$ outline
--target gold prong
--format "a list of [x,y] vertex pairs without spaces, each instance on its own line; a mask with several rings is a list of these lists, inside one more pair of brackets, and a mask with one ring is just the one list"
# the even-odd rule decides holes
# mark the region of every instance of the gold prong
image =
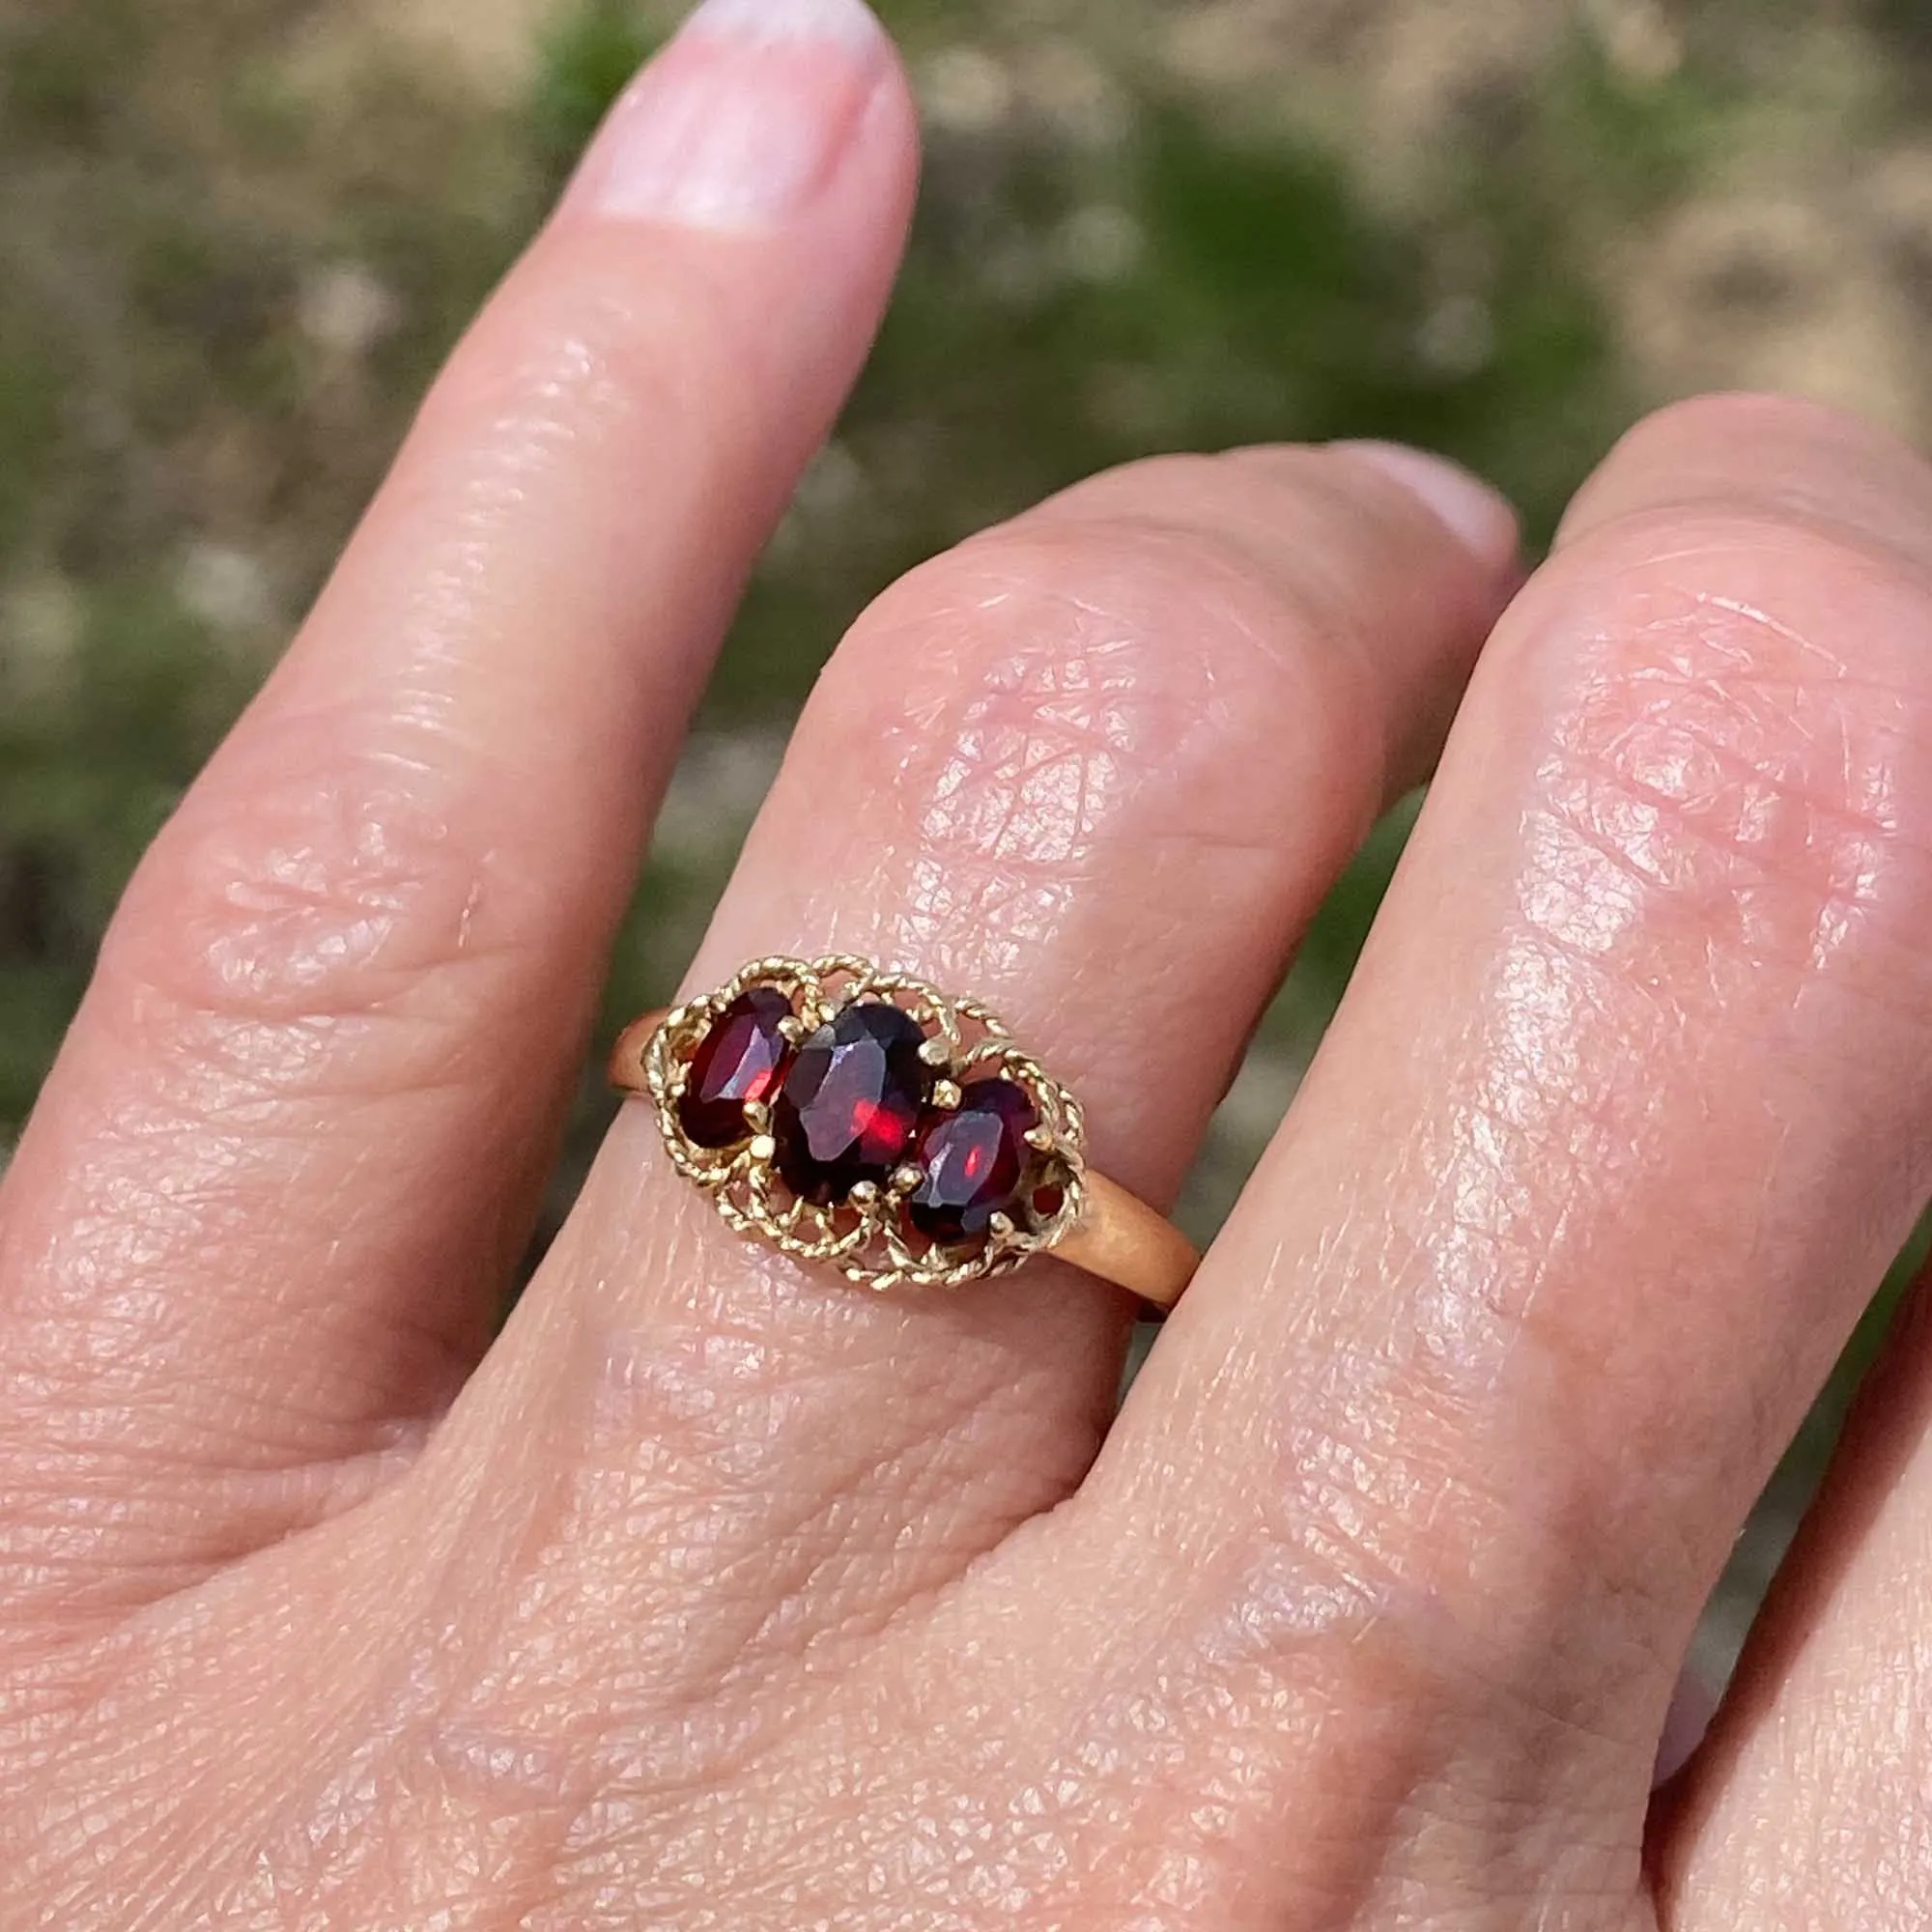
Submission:
[[1044,1126],[1037,1126],[1027,1131],[1024,1137],[1026,1144],[1037,1151],[1044,1152],[1053,1151],[1056,1145],[1055,1138],[1051,1130]]
[[795,1045],[802,1041],[807,1036],[807,1029],[804,1020],[794,1013],[779,1021],[777,1030],[783,1038]]
[[935,1084],[931,1095],[931,1105],[943,1111],[953,1111],[962,1104],[963,1093],[959,1085],[952,1079],[942,1079]]
[[759,1133],[751,1141],[749,1151],[753,1160],[762,1163],[769,1163],[775,1159],[777,1151],[776,1141],[770,1134]]
[[910,1194],[922,1184],[924,1179],[923,1170],[916,1164],[906,1163],[895,1169],[892,1175],[890,1184],[892,1192],[896,1195]]
[[771,1116],[770,1103],[760,1100],[746,1100],[742,1109],[747,1123],[756,1132],[762,1132],[769,1126]]
[[995,1212],[989,1217],[988,1227],[993,1236],[1002,1239],[1011,1237],[1016,1233],[1016,1225],[1010,1216],[1003,1212]]
[[848,1197],[853,1205],[863,1208],[873,1206],[879,1201],[881,1190],[875,1181],[864,1180],[853,1184]]
[[950,1064],[952,1051],[951,1042],[942,1036],[936,1036],[923,1042],[920,1049],[920,1059],[930,1066],[939,1067]]

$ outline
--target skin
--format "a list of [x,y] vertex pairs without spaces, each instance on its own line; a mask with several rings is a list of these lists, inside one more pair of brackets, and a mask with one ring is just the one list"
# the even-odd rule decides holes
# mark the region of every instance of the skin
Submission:
[[[645,1109],[628,1110],[509,1330],[485,1350],[654,807],[743,577],[866,353],[912,200],[912,109],[884,42],[847,6],[814,0],[809,31],[777,40],[713,14],[638,83],[550,227],[465,343],[305,632],[143,865],[0,1200],[0,1925],[79,1932],[189,1928],[1033,1928],[1035,1932],[1724,1932],[1918,1926],[1932,1885],[1932,1398],[1924,1310],[1909,1317],[1706,1745],[1655,1801],[1651,1775],[1686,1640],[1746,1511],[1932,1180],[1932,470],[1875,428],[1776,398],[1706,398],[1653,417],[1609,455],[1525,587],[1509,512],[1467,479],[1376,446],[1166,458],[1087,483],[893,587],[838,648],[688,982],[699,990],[768,952],[862,951],[989,1000],[1087,1101],[1098,1164],[1155,1201],[1170,1196],[1308,917],[1380,808],[1441,763],[1421,825],[1344,1009],[1279,1138],[1116,1421],[1122,1298],[1052,1263],[957,1297],[867,1297],[735,1240],[670,1172]],[[786,182],[747,199],[741,123]],[[669,150],[713,154],[709,183],[665,185]]]

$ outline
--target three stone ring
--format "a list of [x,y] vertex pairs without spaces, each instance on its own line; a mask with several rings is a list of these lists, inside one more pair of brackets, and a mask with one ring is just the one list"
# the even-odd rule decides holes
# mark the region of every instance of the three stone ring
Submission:
[[1009,1271],[1048,1251],[1164,1310],[1175,1305],[1199,1263],[1195,1249],[1167,1218],[1088,1166],[1082,1108],[984,1007],[851,955],[810,960],[775,956],[749,964],[718,991],[635,1022],[618,1040],[610,1067],[614,1086],[653,1100],[666,1148],[678,1172],[706,1191],[730,1227],[872,1291],[956,1287]]

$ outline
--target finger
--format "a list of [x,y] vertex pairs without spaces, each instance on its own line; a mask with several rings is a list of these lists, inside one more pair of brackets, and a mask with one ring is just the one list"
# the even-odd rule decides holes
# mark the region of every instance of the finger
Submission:
[[[1097,1165],[1156,1200],[1172,1192],[1294,938],[1389,795],[1417,779],[1430,753],[1417,721],[1441,718],[1513,574],[1514,520],[1469,479],[1433,472],[1476,523],[1472,549],[1374,458],[1305,449],[1156,461],[1088,484],[914,574],[868,613],[842,645],[810,708],[693,972],[693,988],[721,984],[750,958],[855,950],[986,1000],[1085,1099]],[[1112,1410],[1130,1309],[1119,1292],[1046,1264],[954,1295],[872,1295],[737,1239],[668,1165],[648,1108],[622,1117],[546,1267],[417,1478],[520,1499],[504,1531],[540,1577],[508,1637],[586,1722],[611,1720],[610,1671],[654,1694],[863,1634],[1075,1485]],[[677,1630],[676,1646],[639,1658],[639,1632]]]
[[1932,1018],[1932,482],[1917,459],[1874,431],[1802,406],[1729,398],[1671,412],[1628,439],[1573,512],[1558,554],[1506,616],[1475,678],[1422,820],[1350,993],[1284,1131],[1144,1375],[1082,1504],[1036,1554],[1091,1577],[1124,1629],[1067,1639],[1198,1685],[1172,1649],[1221,1644],[1240,1689],[1213,1750],[1250,1752],[1257,1788],[1312,1792],[1295,1883],[1435,1898],[1488,1883],[1522,1887],[1522,1919],[1623,1923],[1636,1897],[1641,1821],[1668,1697],[1697,1613],[1747,1508],[1932,1184],[1932,1062],[1918,1048]]
[[907,95],[883,37],[858,0],[713,0],[617,109],[554,219],[459,351],[315,617],[140,868],[76,1028],[7,1181],[0,1493],[17,1501],[9,1535],[37,1594],[157,1590],[210,1558],[275,1534],[343,1492],[334,1464],[384,1446],[451,1393],[485,1336],[589,1024],[608,939],[633,884],[640,838],[744,574],[855,373],[884,300],[908,210],[915,144]]
[[[1706,1744],[1659,1821],[1656,1869],[1670,1922],[1687,1927],[1859,1926],[1861,1932],[1908,1932],[1921,1924],[1932,1882],[1926,1794],[1932,1787],[1932,1685],[1924,1640],[1932,1600],[1932,1382],[1926,1367],[1932,1336],[1932,1294],[1921,1279],[1855,1413],[1823,1491],[1782,1569]],[[1752,1902],[1741,1919],[1736,1900]]]

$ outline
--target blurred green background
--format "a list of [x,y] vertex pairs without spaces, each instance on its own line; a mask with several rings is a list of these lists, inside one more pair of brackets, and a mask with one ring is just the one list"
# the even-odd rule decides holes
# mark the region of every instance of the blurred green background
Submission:
[[[612,1020],[672,986],[778,756],[789,720],[842,625],[901,568],[1084,472],[1153,449],[1284,438],[1385,435],[1443,447],[1502,482],[1547,535],[1569,490],[1645,403],[1711,384],[1787,385],[1853,404],[1918,435],[1932,428],[1932,16],[1909,0],[1835,4],[1380,0],[886,0],[923,98],[931,154],[913,258],[870,375],[764,562],[679,779],[613,978]],[[607,100],[668,23],[664,9],[602,0],[40,0],[0,13],[0,1155],[23,1122],[127,871],[312,597],[453,336],[533,225]],[[1186,1213],[1209,1231],[1281,1112],[1341,989],[1407,819],[1398,818],[1333,899],[1218,1123]],[[1706,1637],[1722,1661],[1818,1467],[1881,1307],[1759,1513]],[[564,1205],[610,1106],[588,1079],[551,1212]]]

